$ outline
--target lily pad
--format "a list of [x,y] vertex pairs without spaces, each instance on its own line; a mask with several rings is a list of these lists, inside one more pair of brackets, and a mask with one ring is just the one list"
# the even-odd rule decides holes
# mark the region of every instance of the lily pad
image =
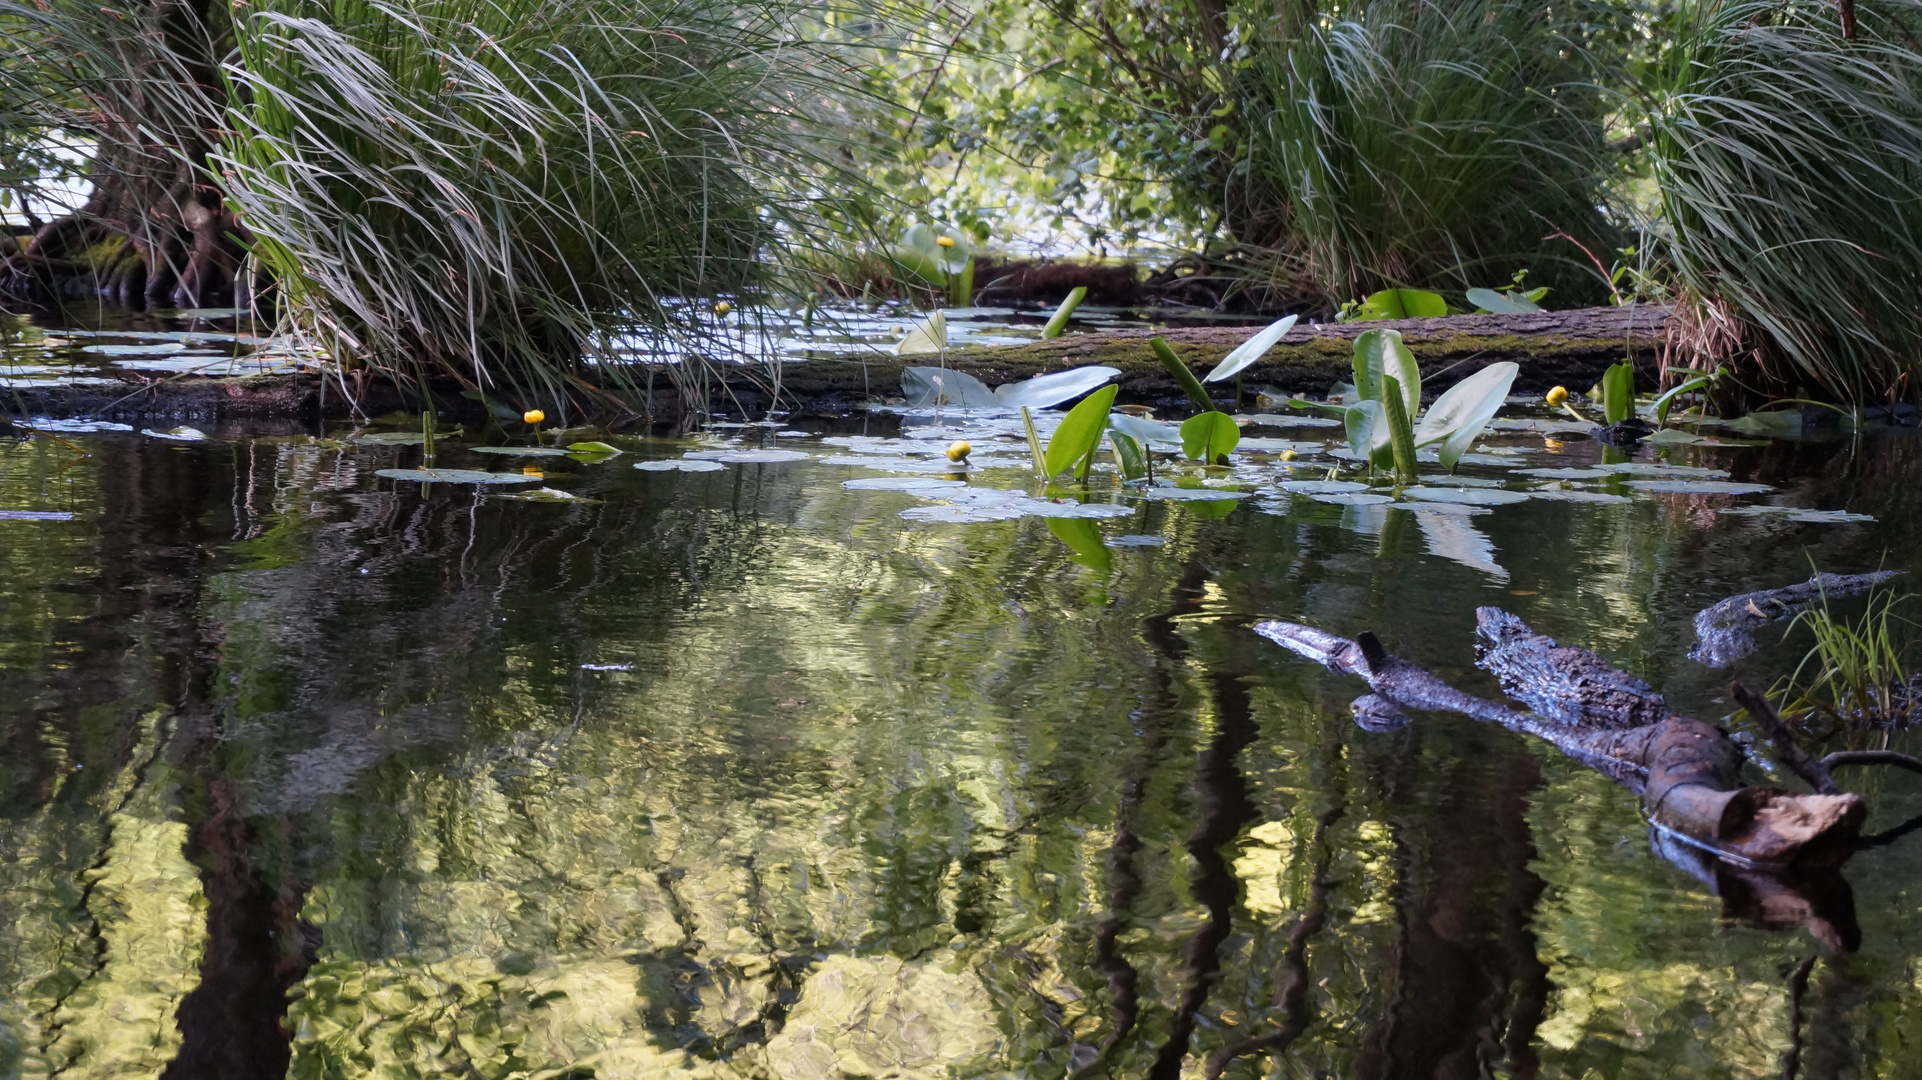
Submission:
[[368,433],[354,436],[348,441],[362,445],[388,446],[393,445],[423,445],[426,438],[421,431],[402,431],[400,432],[388,432]]
[[902,511],[899,517],[912,521],[940,523],[971,523],[1017,519],[1024,515],[1019,508],[1003,504],[999,505],[942,505],[915,507]]
[[81,347],[83,352],[106,356],[143,356],[177,354],[187,350],[187,345],[176,341],[159,343],[134,345],[116,344],[89,345]]
[[1288,480],[1279,482],[1274,486],[1285,492],[1305,494],[1329,494],[1361,492],[1368,490],[1369,485],[1357,481],[1327,480]]
[[1566,467],[1517,469],[1513,471],[1518,475],[1547,479],[1565,480],[1588,479],[1597,479],[1615,475],[1614,468],[1603,467]]
[[633,467],[639,470],[654,472],[685,472],[692,473],[721,471],[726,467],[720,462],[701,459],[662,459],[637,462]]
[[584,498],[561,490],[546,487],[542,487],[531,491],[527,491],[498,496],[498,498],[516,501],[543,502],[565,502],[578,503],[599,501]]
[[482,485],[530,483],[537,482],[541,477],[515,473],[497,473],[474,470],[436,469],[383,469],[376,472],[379,477],[425,483],[473,484]]
[[1140,534],[1127,534],[1108,538],[1106,542],[1111,547],[1123,548],[1156,547],[1165,546],[1166,540],[1163,536]]
[[599,458],[611,457],[623,453],[620,449],[604,442],[593,441],[570,443],[565,449],[570,454],[584,457]]
[[1368,492],[1332,492],[1314,494],[1310,497],[1315,501],[1329,504],[1358,506],[1363,505],[1374,505],[1394,502],[1393,497],[1383,494]]
[[163,431],[151,429],[142,429],[142,434],[152,437],[170,441],[193,442],[204,441],[208,438],[205,433],[197,429],[185,425]]
[[1751,505],[1736,507],[1719,508],[1718,513],[1733,516],[1776,517],[1799,523],[1850,523],[1871,522],[1875,520],[1874,516],[1837,510],[1820,511],[1788,506],[1764,505]]
[[470,448],[473,452],[506,456],[523,457],[565,457],[569,453],[564,449],[542,447],[485,446]]
[[1147,499],[1166,501],[1196,501],[1200,502],[1236,500],[1249,497],[1248,493],[1209,488],[1147,487],[1131,493]]
[[36,511],[8,510],[0,509],[0,520],[51,521],[65,521],[72,520],[74,516],[72,512],[52,511]]
[[1479,506],[1490,506],[1505,505],[1526,501],[1529,497],[1528,493],[1495,489],[1432,487],[1426,486],[1414,486],[1403,489],[1403,495],[1426,502]]
[[940,498],[956,490],[967,488],[967,483],[960,481],[918,477],[873,477],[844,481],[842,487],[849,490],[873,490],[902,492],[934,498]]
[[1766,493],[1773,490],[1772,486],[1763,484],[1706,480],[1673,479],[1629,480],[1627,485],[1640,490],[1659,493],[1734,495]]
[[709,460],[733,464],[756,464],[781,463],[808,460],[810,455],[801,451],[762,449],[727,451],[701,455]]
[[1727,470],[1690,466],[1676,465],[1659,462],[1634,462],[1605,466],[1614,473],[1660,479],[1687,479],[1710,480],[1727,478],[1730,474]]
[[1633,501],[1627,497],[1610,493],[1572,490],[1544,490],[1531,492],[1531,496],[1536,499],[1555,501],[1596,504],[1625,503]]

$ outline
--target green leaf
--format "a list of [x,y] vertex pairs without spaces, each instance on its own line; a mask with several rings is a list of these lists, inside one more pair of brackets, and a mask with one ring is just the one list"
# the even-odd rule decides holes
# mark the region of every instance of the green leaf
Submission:
[[1774,410],[1752,413],[1728,422],[1726,426],[1727,430],[1746,435],[1770,437],[1800,437],[1803,429],[1803,419],[1799,410]]
[[1447,314],[1446,302],[1440,294],[1424,290],[1390,289],[1370,295],[1360,306],[1352,318],[1358,320],[1398,319],[1422,317],[1441,317]]
[[894,348],[895,355],[913,355],[943,352],[947,345],[947,335],[944,312],[937,310],[911,329]]
[[1237,375],[1260,359],[1296,324],[1299,316],[1291,315],[1278,320],[1235,348],[1204,378],[1203,382],[1218,382]]
[[1520,369],[1515,362],[1500,362],[1487,366],[1456,384],[1437,398],[1422,418],[1414,434],[1417,447],[1442,442],[1439,454],[1443,467],[1452,472],[1458,462],[1503,404]]
[[1087,518],[1044,518],[1044,525],[1071,550],[1072,560],[1104,573],[1112,568],[1113,557],[1096,522]]
[[1404,481],[1412,481],[1417,475],[1416,453],[1413,437],[1413,428],[1408,411],[1404,406],[1404,400],[1399,382],[1394,376],[1387,376],[1383,404],[1390,432],[1392,462],[1397,476]]
[[1164,339],[1158,337],[1150,339],[1150,346],[1164,367],[1184,390],[1196,407],[1203,410],[1213,410],[1215,406],[1200,382]]
[[1132,480],[1145,476],[1147,471],[1146,455],[1141,445],[1136,440],[1113,426],[1113,413],[1110,418],[1109,440],[1114,449],[1117,466],[1125,479]]
[[1110,384],[1087,396],[1067,413],[1048,441],[1044,463],[1047,476],[1052,477],[1085,458],[1097,447],[1107,426],[1107,418],[1119,388]]
[[1047,322],[1043,329],[1042,338],[1048,340],[1058,338],[1062,333],[1070,317],[1085,297],[1088,291],[1086,286],[1078,286],[1071,291]]
[[1184,452],[1190,458],[1210,463],[1231,452],[1240,440],[1240,429],[1227,414],[1217,411],[1199,413],[1185,421],[1180,428]]
[[1466,291],[1466,302],[1476,305],[1481,311],[1497,314],[1521,314],[1539,312],[1541,308],[1518,293],[1503,294],[1487,288],[1474,288]]
[[1605,420],[1610,426],[1626,419],[1633,413],[1633,366],[1626,361],[1611,366],[1605,371],[1602,382],[1602,394]]
[[1380,401],[1364,399],[1345,409],[1343,416],[1345,433],[1350,451],[1365,460],[1371,459],[1376,440],[1377,430],[1385,426],[1384,407]]
[[1400,383],[1403,406],[1411,418],[1419,408],[1421,379],[1418,366],[1412,353],[1403,342],[1400,332],[1392,329],[1369,330],[1357,337],[1354,347],[1353,364],[1358,394],[1363,399],[1380,401],[1384,399],[1386,378],[1393,377]]
[[1675,400],[1682,395],[1699,389],[1707,385],[1709,379],[1705,376],[1699,376],[1682,382],[1659,396],[1653,404],[1657,427],[1663,427]]

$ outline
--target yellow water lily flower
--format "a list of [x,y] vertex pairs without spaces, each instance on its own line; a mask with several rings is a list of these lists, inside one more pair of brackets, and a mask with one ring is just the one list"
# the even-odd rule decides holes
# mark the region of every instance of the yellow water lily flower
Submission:
[[1561,406],[1567,401],[1569,393],[1566,387],[1558,385],[1547,392],[1545,399],[1550,406]]
[[939,247],[946,248],[951,248],[955,246],[956,242],[954,238],[946,235],[943,235],[936,238],[936,243]]
[[531,425],[536,425],[541,423],[546,419],[544,411],[537,409],[531,409],[523,413],[523,421]]
[[1287,449],[1280,452],[1278,455],[1279,460],[1284,461],[1292,461],[1297,459],[1298,455],[1296,451],[1292,449]]
[[972,451],[971,443],[963,440],[954,442],[946,449],[945,455],[949,461],[958,463],[964,461]]
[[716,315],[723,316],[729,314],[732,310],[732,306],[730,302],[724,301],[720,301],[713,306],[713,310]]

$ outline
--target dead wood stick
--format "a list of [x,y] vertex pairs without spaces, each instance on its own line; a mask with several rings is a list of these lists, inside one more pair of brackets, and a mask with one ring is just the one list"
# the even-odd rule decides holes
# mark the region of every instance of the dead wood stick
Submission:
[[1852,596],[1865,592],[1898,576],[1900,571],[1883,571],[1852,575],[1818,573],[1808,581],[1776,589],[1762,590],[1731,596],[1699,612],[1693,621],[1698,640],[1689,657],[1711,668],[1724,668],[1756,649],[1754,631],[1771,622],[1792,617],[1824,599]]
[[1922,759],[1898,752],[1885,750],[1846,750],[1833,752],[1825,756],[1819,763],[1825,770],[1844,765],[1887,765],[1922,774]]
[[1819,793],[1832,795],[1838,792],[1826,762],[1812,759],[1795,738],[1793,733],[1764,697],[1738,680],[1730,684],[1730,693],[1764,731],[1785,764]]

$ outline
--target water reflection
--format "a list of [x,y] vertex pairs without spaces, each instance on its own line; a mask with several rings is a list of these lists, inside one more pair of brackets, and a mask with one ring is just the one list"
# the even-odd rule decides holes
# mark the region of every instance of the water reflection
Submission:
[[[1147,501],[1100,533],[1140,538],[1093,560],[1032,518],[960,526],[904,524],[913,495],[841,487],[864,470],[808,461],[689,473],[558,465],[588,502],[519,503],[374,479],[411,452],[282,435],[181,444],[97,434],[83,460],[44,441],[0,446],[0,508],[72,511],[74,520],[0,520],[0,726],[0,1075],[341,1076],[1179,1076],[1780,1075],[1788,1053],[1806,1076],[1889,1069],[1918,1012],[1908,847],[1901,841],[1859,855],[1842,878],[1798,893],[1665,862],[1614,785],[1509,733],[1437,716],[1385,733],[1358,730],[1347,712],[1356,687],[1283,655],[1245,630],[1259,616],[1381,632],[1392,650],[1471,690],[1494,691],[1472,664],[1472,608],[1491,599],[1651,680],[1688,714],[1715,719],[1722,678],[1685,661],[1693,610],[1745,588],[1901,560],[1915,505],[1912,443],[1747,450],[1742,476],[1876,517],[1838,527],[1718,515],[1688,495],[1593,505],[1533,501],[1474,515],[1286,501],[1274,513]],[[1910,778],[1863,780],[1883,829],[1922,809]],[[1835,913],[1852,889],[1862,946]]]

